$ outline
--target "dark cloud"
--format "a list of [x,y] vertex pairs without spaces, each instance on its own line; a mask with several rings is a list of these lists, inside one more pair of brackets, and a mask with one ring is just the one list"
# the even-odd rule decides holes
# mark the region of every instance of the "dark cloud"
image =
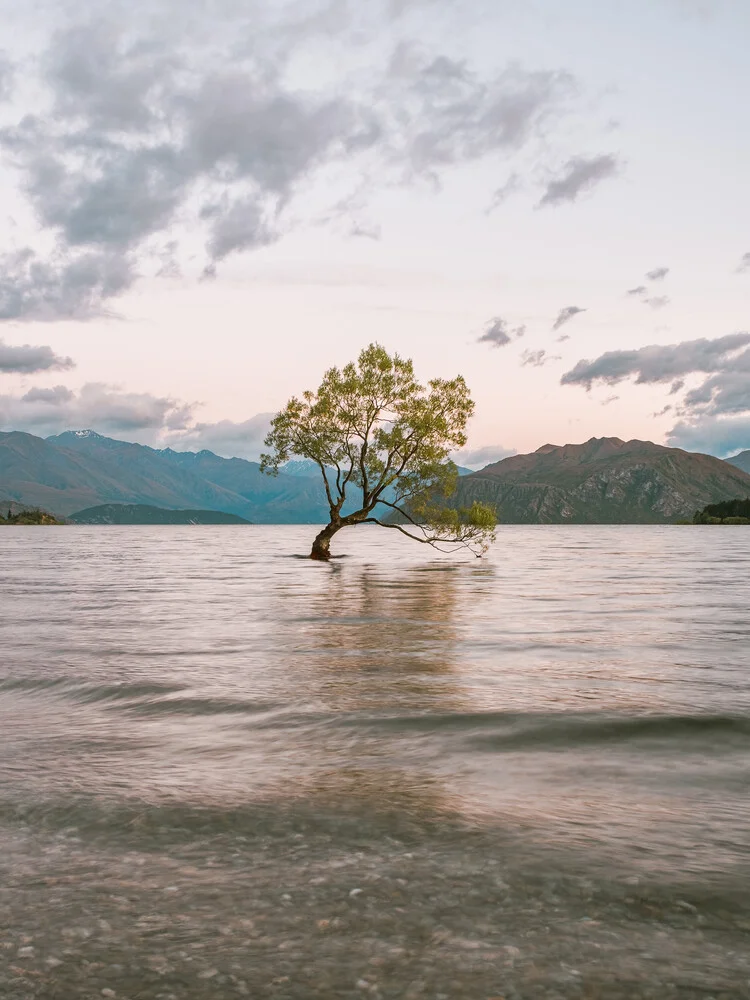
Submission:
[[[86,318],[105,311],[107,301],[131,287],[143,257],[154,257],[153,244],[180,240],[177,231],[199,228],[205,246],[207,274],[229,255],[267,245],[304,219],[304,212],[291,209],[317,179],[346,163],[355,189],[441,178],[446,168],[523,150],[531,139],[544,133],[574,95],[573,79],[565,71],[533,72],[510,66],[490,79],[477,75],[468,64],[403,44],[382,64],[350,81],[341,77],[327,90],[304,90],[289,82],[288,65],[301,46],[355,20],[355,6],[345,4],[260,6],[224,0],[211,6],[217,16],[209,21],[204,4],[185,2],[177,19],[174,4],[113,3],[105,7],[83,2],[65,9],[72,20],[54,34],[38,61],[41,77],[31,80],[50,105],[0,130],[0,150],[15,169],[41,229],[56,242],[49,258],[29,251],[9,256],[0,272],[0,319]],[[584,188],[596,178],[582,176],[580,161],[572,161],[577,171],[569,183]],[[179,268],[179,246],[170,256],[170,264],[156,273],[175,274]]]
[[81,116],[92,127],[102,132],[144,130],[152,126],[156,114],[153,101],[170,58],[152,45],[140,44],[124,31],[118,19],[94,18],[58,31],[43,58],[45,74],[55,96],[55,116],[58,120]]
[[32,346],[28,345],[16,346],[9,345],[0,340],[0,373],[11,374],[32,374],[45,371],[66,370],[73,368],[74,364],[71,358],[59,356],[48,346]]
[[653,297],[646,298],[642,301],[652,309],[657,310],[664,308],[671,302],[668,296],[655,296]]
[[649,281],[654,282],[664,280],[670,272],[670,269],[666,267],[660,267],[647,272],[645,276]]
[[699,386],[686,393],[683,403],[683,409],[688,412],[698,412],[716,415],[725,414],[738,414],[750,411],[750,351],[746,351],[736,359],[728,370],[721,371],[710,377]]
[[522,366],[526,366],[541,367],[551,361],[560,360],[559,356],[548,355],[546,350],[536,350],[538,351],[526,350],[521,355],[521,362]]
[[495,446],[491,445],[475,449],[466,449],[452,455],[452,460],[458,465],[466,468],[479,469],[491,464],[498,462],[517,453],[516,449],[509,449],[499,445]]
[[559,177],[549,182],[538,207],[576,201],[579,195],[591,189],[604,180],[614,176],[619,172],[620,164],[615,156],[608,154],[592,157],[576,157],[568,161]]
[[620,399],[620,395],[612,395],[601,401],[601,406],[607,406],[616,401]]
[[221,261],[233,252],[258,248],[274,242],[277,237],[267,220],[262,206],[255,198],[251,197],[242,201],[236,201],[228,205],[225,211],[217,216],[212,224],[210,240],[208,244],[213,261]]
[[129,255],[100,250],[74,253],[57,252],[45,259],[29,248],[0,256],[0,320],[54,321],[64,319],[84,320],[104,313],[106,301],[128,289],[134,283],[136,275]]
[[739,265],[737,269],[739,273],[750,271],[750,252],[746,252],[742,257]]
[[157,441],[163,435],[176,432],[192,423],[195,406],[172,398],[155,396],[149,393],[124,392],[116,387],[99,383],[88,383],[76,393],[63,385],[50,388],[33,388],[22,396],[0,396],[0,424],[6,429],[24,430],[44,436],[70,429],[90,428],[105,434],[121,435],[147,442]]
[[648,290],[646,286],[642,285],[629,289],[626,293],[627,296],[636,297],[644,296]]
[[520,338],[525,334],[526,329],[525,325],[520,325],[512,328],[507,321],[499,317],[495,317],[487,323],[485,331],[477,340],[478,343],[488,343],[494,347],[500,347],[505,346],[511,342],[513,338]]
[[[634,377],[636,384],[668,383],[693,373],[710,373],[724,371],[730,366],[738,364],[737,351],[750,343],[750,333],[736,333],[712,340],[702,339],[671,345],[654,345],[632,350],[607,351],[594,361],[582,360],[562,376],[561,383],[565,385],[583,385],[589,390],[595,382],[613,385]],[[745,357],[746,351],[739,358]]]
[[562,309],[559,313],[552,327],[553,331],[556,331],[570,321],[577,315],[586,311],[587,309],[575,306],[569,306]]

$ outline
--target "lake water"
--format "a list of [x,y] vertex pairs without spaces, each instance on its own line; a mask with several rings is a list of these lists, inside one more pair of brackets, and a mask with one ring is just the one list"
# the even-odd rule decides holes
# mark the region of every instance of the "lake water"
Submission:
[[442,555],[382,529],[361,528],[337,535],[329,566],[304,560],[314,528],[274,527],[8,527],[0,537],[0,993],[4,998],[112,996],[134,1000],[230,997],[411,998],[749,998],[750,992],[750,529],[680,527],[503,526],[488,558]]

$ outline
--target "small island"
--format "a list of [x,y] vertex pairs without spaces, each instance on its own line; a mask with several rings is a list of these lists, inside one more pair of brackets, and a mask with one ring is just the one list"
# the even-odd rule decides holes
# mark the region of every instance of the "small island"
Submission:
[[714,504],[708,505],[694,515],[693,524],[729,524],[734,525],[743,524],[750,525],[750,497],[743,500],[736,499]]
[[247,525],[252,523],[237,515],[215,510],[167,509],[147,505],[111,503],[88,508],[71,514],[69,519],[72,523],[82,525],[178,525]]

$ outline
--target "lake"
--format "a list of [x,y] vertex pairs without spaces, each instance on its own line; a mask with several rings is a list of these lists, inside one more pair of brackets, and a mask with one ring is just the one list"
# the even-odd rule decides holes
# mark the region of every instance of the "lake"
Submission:
[[750,998],[750,529],[713,527],[503,526],[489,556],[443,555],[382,528],[350,529],[333,539],[338,558],[323,566],[297,557],[309,551],[313,527],[9,527],[0,534],[0,991],[8,999],[33,997],[186,1000],[233,997],[531,1000],[538,998]]

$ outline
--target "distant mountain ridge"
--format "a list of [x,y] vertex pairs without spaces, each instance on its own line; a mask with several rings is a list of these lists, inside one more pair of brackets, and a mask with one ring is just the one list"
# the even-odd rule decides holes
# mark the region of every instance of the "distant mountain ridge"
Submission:
[[500,522],[507,523],[668,523],[691,518],[696,511],[711,503],[750,496],[750,475],[720,459],[636,440],[625,442],[618,438],[593,438],[583,444],[559,446],[547,444],[530,454],[512,456],[459,480],[455,501],[468,505],[474,500],[495,504]]
[[142,504],[169,509],[192,509],[224,511],[256,523],[316,523],[328,519],[323,487],[316,481],[285,476],[271,477],[261,473],[259,464],[239,459],[224,459],[207,451],[195,453],[160,450],[109,438],[92,432],[68,432],[45,439],[21,432],[0,433],[0,496],[25,505],[38,506],[63,516],[106,503]]
[[745,472],[750,474],[750,450],[746,450],[726,460],[730,464],[731,464]]
[[[178,511],[221,511],[255,523],[326,523],[328,508],[319,474],[303,462],[295,462],[286,474],[282,468],[277,478],[263,474],[258,463],[237,458],[225,459],[205,450],[196,453],[156,449],[117,440],[92,432],[68,432],[45,439],[21,432],[0,433],[0,502],[42,508],[62,517],[108,504],[140,505]],[[475,499],[495,504],[502,523],[663,523],[688,518],[708,504],[750,497],[750,475],[736,465],[715,458],[640,441],[625,442],[617,438],[593,438],[584,444],[559,446],[549,444],[528,455],[516,455],[459,478],[455,501],[465,505]]]

